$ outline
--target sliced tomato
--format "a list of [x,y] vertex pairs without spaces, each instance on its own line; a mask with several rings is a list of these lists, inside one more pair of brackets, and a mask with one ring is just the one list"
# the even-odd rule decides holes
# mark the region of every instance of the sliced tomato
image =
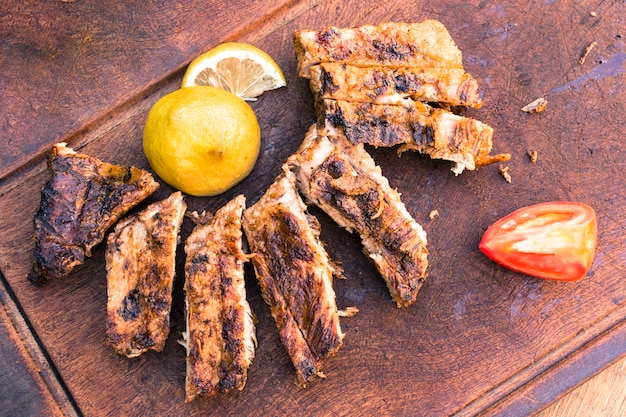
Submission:
[[497,221],[486,230],[478,248],[488,257],[495,262],[514,271],[540,278],[568,281],[577,280],[585,276],[593,261],[597,240],[597,227],[595,211],[586,204],[574,202],[548,202],[525,207],[517,210]]

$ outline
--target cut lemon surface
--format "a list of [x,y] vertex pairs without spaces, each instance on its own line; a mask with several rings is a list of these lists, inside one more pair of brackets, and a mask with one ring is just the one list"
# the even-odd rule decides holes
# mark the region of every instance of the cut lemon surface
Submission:
[[182,87],[201,86],[213,86],[229,91],[245,100],[253,100],[264,92],[285,86],[286,82],[283,74],[280,68],[268,54],[258,48],[248,44],[233,42],[221,44],[196,58],[189,65],[182,81]]

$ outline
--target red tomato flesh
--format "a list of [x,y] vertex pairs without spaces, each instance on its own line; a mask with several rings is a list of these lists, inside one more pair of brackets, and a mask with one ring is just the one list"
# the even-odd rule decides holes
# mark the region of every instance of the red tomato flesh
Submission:
[[581,279],[590,268],[594,257],[597,240],[597,227],[595,211],[586,204],[574,202],[548,202],[525,207],[517,210],[497,221],[486,230],[479,245],[480,250],[493,261],[511,270],[539,278],[569,281]]

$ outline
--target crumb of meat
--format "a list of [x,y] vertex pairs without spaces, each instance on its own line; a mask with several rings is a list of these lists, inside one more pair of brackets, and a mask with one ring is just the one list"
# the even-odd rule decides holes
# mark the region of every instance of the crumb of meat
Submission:
[[583,53],[579,60],[579,64],[582,65],[583,65],[587,57],[592,50],[596,45],[597,47],[597,42],[595,41],[589,44]]
[[528,151],[528,156],[530,160],[530,162],[534,163],[538,162],[537,161],[538,152],[535,150],[532,150]]
[[548,102],[545,98],[541,97],[537,99],[528,104],[521,108],[521,112],[522,111],[529,113],[538,113],[542,112],[546,109]]
[[484,166],[492,164],[499,162],[505,162],[509,160],[511,156],[509,153],[504,153],[500,154],[492,155],[487,155],[483,157],[476,161],[476,165],[477,167]]
[[355,306],[349,306],[344,309],[338,310],[338,315],[341,317],[354,317],[359,311],[357,307]]
[[193,221],[194,224],[199,225],[204,225],[210,223],[213,217],[213,213],[206,212],[206,210],[203,210],[200,214],[196,211],[187,212],[185,215],[188,218]]
[[437,217],[439,216],[439,214],[438,210],[435,209],[433,210],[429,213],[429,217],[432,221],[435,217]]
[[500,165],[499,168],[499,172],[505,180],[507,183],[511,183],[511,176],[509,172],[509,168],[508,166]]

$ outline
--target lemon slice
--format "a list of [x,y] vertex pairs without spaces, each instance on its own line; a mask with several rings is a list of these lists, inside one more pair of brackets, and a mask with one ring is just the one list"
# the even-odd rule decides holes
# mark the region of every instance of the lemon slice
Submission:
[[211,86],[221,88],[230,92],[245,100],[253,100],[264,92],[270,90],[285,86],[286,81],[280,68],[272,58],[265,52],[249,44],[230,42],[221,44],[196,58],[189,65],[182,81],[182,87],[199,86]]

